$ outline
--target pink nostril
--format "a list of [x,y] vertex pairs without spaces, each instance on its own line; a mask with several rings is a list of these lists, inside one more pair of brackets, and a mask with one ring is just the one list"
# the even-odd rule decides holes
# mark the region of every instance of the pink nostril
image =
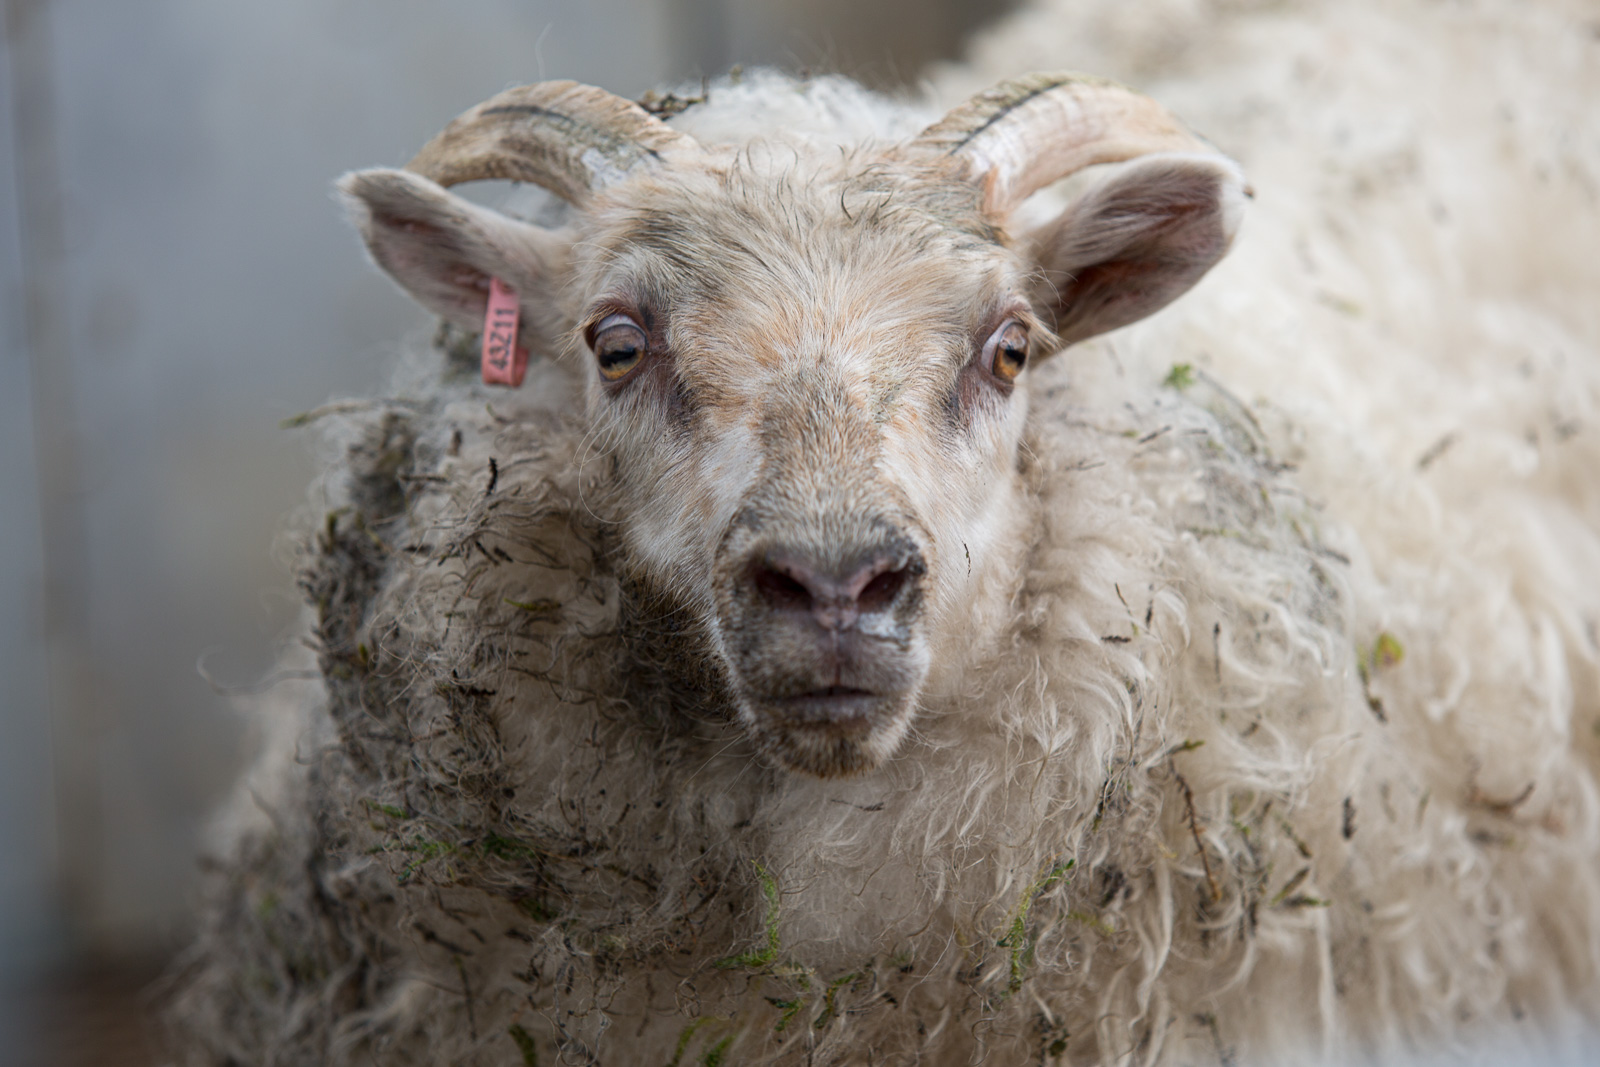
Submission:
[[876,553],[837,570],[817,566],[795,555],[774,550],[755,563],[751,572],[753,583],[764,600],[775,610],[811,613],[823,628],[832,630],[849,628],[860,614],[886,610],[894,603],[906,583],[911,567],[903,558],[885,553]]
[[885,566],[874,572],[861,588],[856,598],[862,611],[871,612],[885,608],[894,602],[906,582],[910,566],[903,566],[896,568]]
[[805,583],[793,576],[789,569],[764,561],[753,568],[753,582],[765,600],[775,608],[802,610],[809,609],[813,601],[813,595]]

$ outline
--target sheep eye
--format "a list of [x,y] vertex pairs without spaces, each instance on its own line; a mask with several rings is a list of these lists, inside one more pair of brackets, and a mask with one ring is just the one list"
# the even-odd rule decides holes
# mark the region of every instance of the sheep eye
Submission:
[[1028,332],[1025,326],[1016,320],[1007,320],[990,337],[984,346],[983,357],[984,365],[996,379],[1008,383],[1014,382],[1026,364],[1028,347]]
[[601,321],[595,329],[592,346],[601,376],[611,383],[622,380],[641,363],[647,351],[647,340],[643,330],[626,314],[613,314]]

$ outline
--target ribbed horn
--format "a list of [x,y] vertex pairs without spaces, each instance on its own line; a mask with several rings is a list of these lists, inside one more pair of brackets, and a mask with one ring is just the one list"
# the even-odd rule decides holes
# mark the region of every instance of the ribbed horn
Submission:
[[910,150],[967,160],[968,174],[984,183],[986,211],[1002,216],[1031,193],[1088,166],[1122,161],[1154,152],[1204,152],[1216,154],[1216,150],[1184,127],[1169,111],[1149,98],[1106,79],[1075,73],[1052,72],[1030,74],[981,92],[955,108],[911,142]]
[[518,87],[501,93],[458,116],[408,163],[406,168],[445,186],[480,179],[527,181],[546,188],[572,203],[581,203],[589,193],[614,183],[643,168],[649,168],[700,148],[690,136],[673,129],[632,102],[597,88],[570,81],[552,81]]

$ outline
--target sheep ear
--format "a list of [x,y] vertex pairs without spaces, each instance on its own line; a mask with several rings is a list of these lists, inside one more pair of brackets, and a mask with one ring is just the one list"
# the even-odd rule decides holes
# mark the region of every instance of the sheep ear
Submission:
[[518,221],[453,195],[433,181],[407,171],[378,169],[349,173],[337,183],[349,215],[360,232],[374,261],[420,304],[466,329],[482,328],[491,276],[499,278],[520,297],[524,343],[548,350],[556,344],[566,328],[557,301],[570,244],[559,234]]
[[1065,344],[1077,342],[1148,316],[1188,290],[1229,250],[1249,194],[1241,171],[1232,161],[1214,154],[1149,154],[1122,165],[1070,205],[1060,216],[1028,236],[1024,246],[1040,273],[1038,304],[1053,313],[1055,330]]

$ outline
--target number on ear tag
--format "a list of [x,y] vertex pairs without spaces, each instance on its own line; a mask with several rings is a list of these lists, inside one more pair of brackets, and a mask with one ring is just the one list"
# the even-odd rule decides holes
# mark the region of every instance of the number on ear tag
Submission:
[[497,277],[492,277],[490,286],[482,335],[482,378],[485,383],[517,387],[522,383],[529,358],[529,351],[518,343],[520,307],[515,293]]

